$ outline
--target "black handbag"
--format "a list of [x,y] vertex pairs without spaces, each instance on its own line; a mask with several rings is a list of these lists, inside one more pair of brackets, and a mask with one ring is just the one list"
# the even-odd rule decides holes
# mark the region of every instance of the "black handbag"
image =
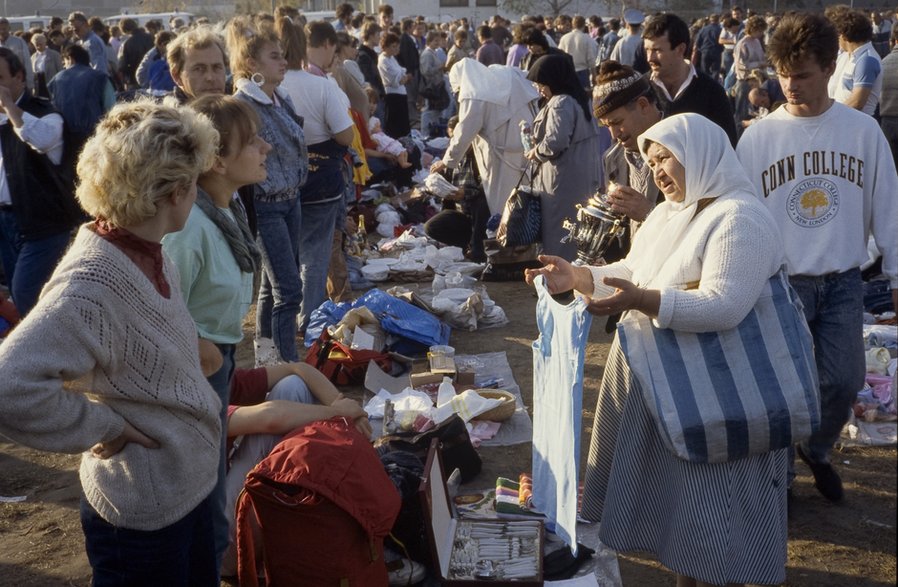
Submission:
[[482,460],[473,445],[464,421],[456,414],[454,414],[434,428],[421,433],[401,432],[383,436],[375,441],[374,445],[380,455],[393,451],[402,451],[412,453],[425,462],[432,438],[438,438],[441,443],[440,448],[447,475],[456,468],[460,469],[462,482],[468,482],[478,474],[482,467]]
[[530,245],[541,241],[541,194],[533,189],[531,185],[522,186],[521,182],[528,171],[526,167],[518,182],[505,204],[496,237],[500,244],[505,247],[516,247]]

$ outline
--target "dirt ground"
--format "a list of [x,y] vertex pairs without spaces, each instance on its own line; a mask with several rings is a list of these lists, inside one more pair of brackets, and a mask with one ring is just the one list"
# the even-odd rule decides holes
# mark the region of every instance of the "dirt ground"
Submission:
[[[846,489],[846,502],[833,506],[815,491],[808,469],[799,462],[795,492],[798,500],[790,519],[789,554],[786,585],[808,587],[894,587],[896,579],[896,448],[849,448],[836,456]],[[79,456],[42,453],[0,440],[0,496],[28,496],[22,503],[0,503],[0,586],[89,586],[90,571],[84,552],[78,514],[79,485],[77,471]],[[450,342],[461,355],[505,350],[527,406],[531,405],[532,358],[530,344],[537,334],[534,319],[535,297],[530,289],[519,283],[488,283],[489,294],[507,313],[511,323],[504,327],[471,333],[454,331]],[[587,359],[583,422],[584,428],[582,458],[585,462],[597,391],[611,339],[597,322],[593,327],[586,355]],[[485,469],[467,486],[473,489],[490,487],[498,475],[513,476],[530,469],[530,445],[519,446],[481,449]],[[674,585],[672,576],[647,556],[620,556],[621,575],[625,586]],[[251,345],[245,342],[238,357],[243,366],[251,366]]]

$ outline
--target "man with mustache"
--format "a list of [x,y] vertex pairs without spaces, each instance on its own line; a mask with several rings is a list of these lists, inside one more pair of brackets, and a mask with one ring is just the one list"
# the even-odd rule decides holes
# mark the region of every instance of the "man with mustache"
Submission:
[[690,37],[688,25],[674,14],[660,14],[652,17],[646,25],[642,36],[646,54],[651,70],[651,77],[665,116],[688,112],[700,114],[714,122],[726,132],[731,143],[735,147],[737,135],[732,107],[722,87],[705,73],[697,71],[685,57],[689,52]]

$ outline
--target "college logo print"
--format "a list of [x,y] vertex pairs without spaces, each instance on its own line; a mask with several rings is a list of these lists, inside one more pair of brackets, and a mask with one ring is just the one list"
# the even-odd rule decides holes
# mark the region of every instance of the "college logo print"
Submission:
[[831,181],[819,177],[807,179],[799,183],[788,196],[787,203],[788,213],[793,222],[800,226],[810,228],[820,226],[832,220],[838,212],[840,201],[836,185]]

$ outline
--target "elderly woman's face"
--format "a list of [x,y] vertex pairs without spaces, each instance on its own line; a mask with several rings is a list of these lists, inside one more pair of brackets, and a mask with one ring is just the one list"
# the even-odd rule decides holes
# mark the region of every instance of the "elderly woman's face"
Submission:
[[652,142],[646,151],[647,161],[653,172],[654,181],[669,202],[683,202],[686,194],[685,168],[670,151],[660,144]]

